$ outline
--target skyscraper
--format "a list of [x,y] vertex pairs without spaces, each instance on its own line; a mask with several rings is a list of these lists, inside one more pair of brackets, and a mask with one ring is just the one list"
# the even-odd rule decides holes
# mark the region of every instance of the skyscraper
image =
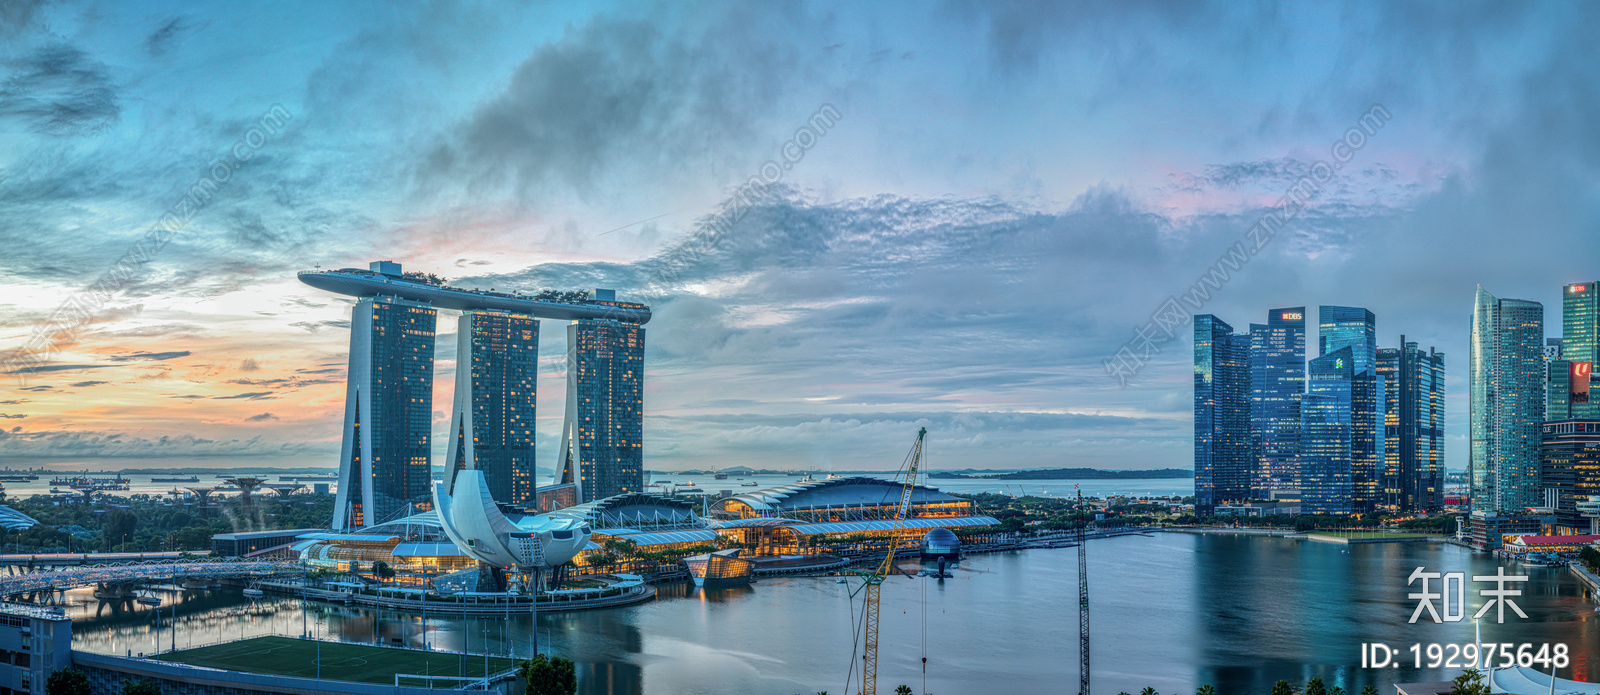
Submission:
[[1268,497],[1275,493],[1292,493],[1300,488],[1301,395],[1305,392],[1306,367],[1304,306],[1270,310],[1267,324],[1251,324],[1250,331],[1249,376],[1251,385],[1250,400],[1250,432],[1255,471],[1254,496]]
[[1253,471],[1249,432],[1250,402],[1249,352],[1250,338],[1244,334],[1234,335],[1231,326],[1214,316],[1207,314],[1195,316],[1194,361],[1194,425],[1196,514],[1203,516],[1211,514],[1217,503],[1250,500]]
[[1596,303],[1600,295],[1600,282],[1567,285],[1563,289],[1563,338],[1550,341],[1560,345],[1558,354],[1546,362],[1546,421],[1600,418],[1600,399],[1591,399],[1591,394],[1599,384],[1595,383],[1594,366],[1600,359],[1600,347],[1596,341],[1599,332],[1600,310]]
[[1421,351],[1416,342],[1407,342],[1402,334],[1400,348],[1383,348],[1376,353],[1378,374],[1384,386],[1384,424],[1381,507],[1389,512],[1436,511],[1441,507],[1443,487],[1444,366],[1443,354],[1433,350]]
[[1562,358],[1571,361],[1585,361],[1593,363],[1600,360],[1600,281],[1566,285],[1563,292],[1563,317]]
[[1469,367],[1470,408],[1469,467],[1472,511],[1517,512],[1539,503],[1541,426],[1545,408],[1545,368],[1542,350],[1544,345],[1542,304],[1530,300],[1500,299],[1478,287],[1471,324]]
[[1547,422],[1542,425],[1541,460],[1542,487],[1552,492],[1558,524],[1575,533],[1596,533],[1596,520],[1583,516],[1577,505],[1585,502],[1592,496],[1600,496],[1600,420],[1569,420],[1557,422]]
[[1319,311],[1319,355],[1326,356],[1346,347],[1350,347],[1349,365],[1352,371],[1350,382],[1350,478],[1351,512],[1363,513],[1372,511],[1377,505],[1381,480],[1379,461],[1383,447],[1380,409],[1384,401],[1380,393],[1385,385],[1378,378],[1376,368],[1376,334],[1374,314],[1364,308],[1333,306],[1320,306]]
[[538,343],[538,321],[531,316],[495,310],[471,310],[463,312],[458,321],[456,381],[446,484],[451,486],[461,469],[481,469],[493,500],[521,506],[532,505],[535,488],[535,426]]
[[1305,514],[1349,514],[1356,510],[1352,493],[1353,463],[1356,433],[1353,404],[1356,391],[1355,350],[1348,344],[1309,362],[1306,389],[1301,406],[1302,428],[1301,466],[1301,507]]
[[644,487],[642,452],[642,403],[644,330],[640,325],[603,319],[584,319],[568,325],[568,391],[560,461],[560,483],[577,483],[579,504],[619,494],[641,492]]
[[359,528],[424,510],[431,493],[430,455],[432,380],[435,339],[436,310],[429,304],[386,296],[361,298],[352,310],[351,343],[338,491],[332,528],[339,530]]

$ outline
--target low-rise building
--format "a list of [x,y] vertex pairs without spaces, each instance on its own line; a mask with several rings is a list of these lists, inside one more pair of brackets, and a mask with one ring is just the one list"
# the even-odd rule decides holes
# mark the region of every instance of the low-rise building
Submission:
[[9,603],[0,603],[0,695],[19,693],[42,695],[45,691],[46,678],[56,670],[69,667],[71,662],[71,620],[62,610]]
[[1552,535],[1557,521],[1555,516],[1550,514],[1520,514],[1500,513],[1478,510],[1466,517],[1465,540],[1475,549],[1489,551],[1501,549],[1509,538],[1517,536],[1536,535]]
[[212,537],[212,553],[220,557],[241,557],[280,548],[286,550],[305,534],[318,532],[322,529],[294,529],[288,530],[254,531],[217,534]]

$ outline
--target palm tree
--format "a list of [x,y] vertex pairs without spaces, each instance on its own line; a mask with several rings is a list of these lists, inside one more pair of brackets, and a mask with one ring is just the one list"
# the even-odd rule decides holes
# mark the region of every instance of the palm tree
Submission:
[[1141,691],[1140,695],[1158,695],[1157,691],[1152,687],[1147,686]]
[[1292,688],[1286,680],[1279,680],[1272,686],[1271,695],[1294,695]]
[[1323,682],[1320,678],[1314,677],[1308,682],[1303,695],[1328,695],[1326,688]]
[[1367,684],[1363,689],[1360,695],[1380,695],[1378,690],[1373,684]]
[[1196,695],[1218,695],[1216,690],[1211,684],[1205,684],[1196,690]]

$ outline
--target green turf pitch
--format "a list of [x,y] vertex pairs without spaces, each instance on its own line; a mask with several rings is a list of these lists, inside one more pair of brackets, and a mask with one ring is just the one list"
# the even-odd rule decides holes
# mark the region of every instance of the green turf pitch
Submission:
[[[484,676],[484,657],[480,655],[463,657],[452,653],[387,648],[345,643],[321,642],[321,679],[386,684],[393,684],[395,673],[475,677]],[[314,678],[318,676],[318,642],[287,637],[269,636],[163,654],[159,659],[206,667],[255,673]],[[488,665],[490,674],[514,667],[520,660],[490,656]],[[402,685],[422,685],[417,680],[403,679]]]

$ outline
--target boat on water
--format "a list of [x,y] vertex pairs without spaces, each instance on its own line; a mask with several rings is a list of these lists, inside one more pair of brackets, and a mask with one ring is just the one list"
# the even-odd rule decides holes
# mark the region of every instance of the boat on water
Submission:
[[193,476],[185,478],[151,478],[150,483],[195,483],[199,482],[198,476]]
[[1534,567],[1553,567],[1560,566],[1560,560],[1555,556],[1545,553],[1530,553],[1521,561],[1525,566]]
[[704,493],[704,489],[691,485],[687,487],[680,487],[675,489],[674,492],[679,494],[688,493]]
[[757,482],[752,481],[748,482],[742,484],[743,487],[754,487],[759,486]]
[[260,598],[264,596],[264,591],[258,588],[252,587],[244,589],[242,593],[246,596],[252,598]]
[[161,598],[153,596],[140,596],[135,600],[139,603],[150,606],[160,606],[163,602]]

